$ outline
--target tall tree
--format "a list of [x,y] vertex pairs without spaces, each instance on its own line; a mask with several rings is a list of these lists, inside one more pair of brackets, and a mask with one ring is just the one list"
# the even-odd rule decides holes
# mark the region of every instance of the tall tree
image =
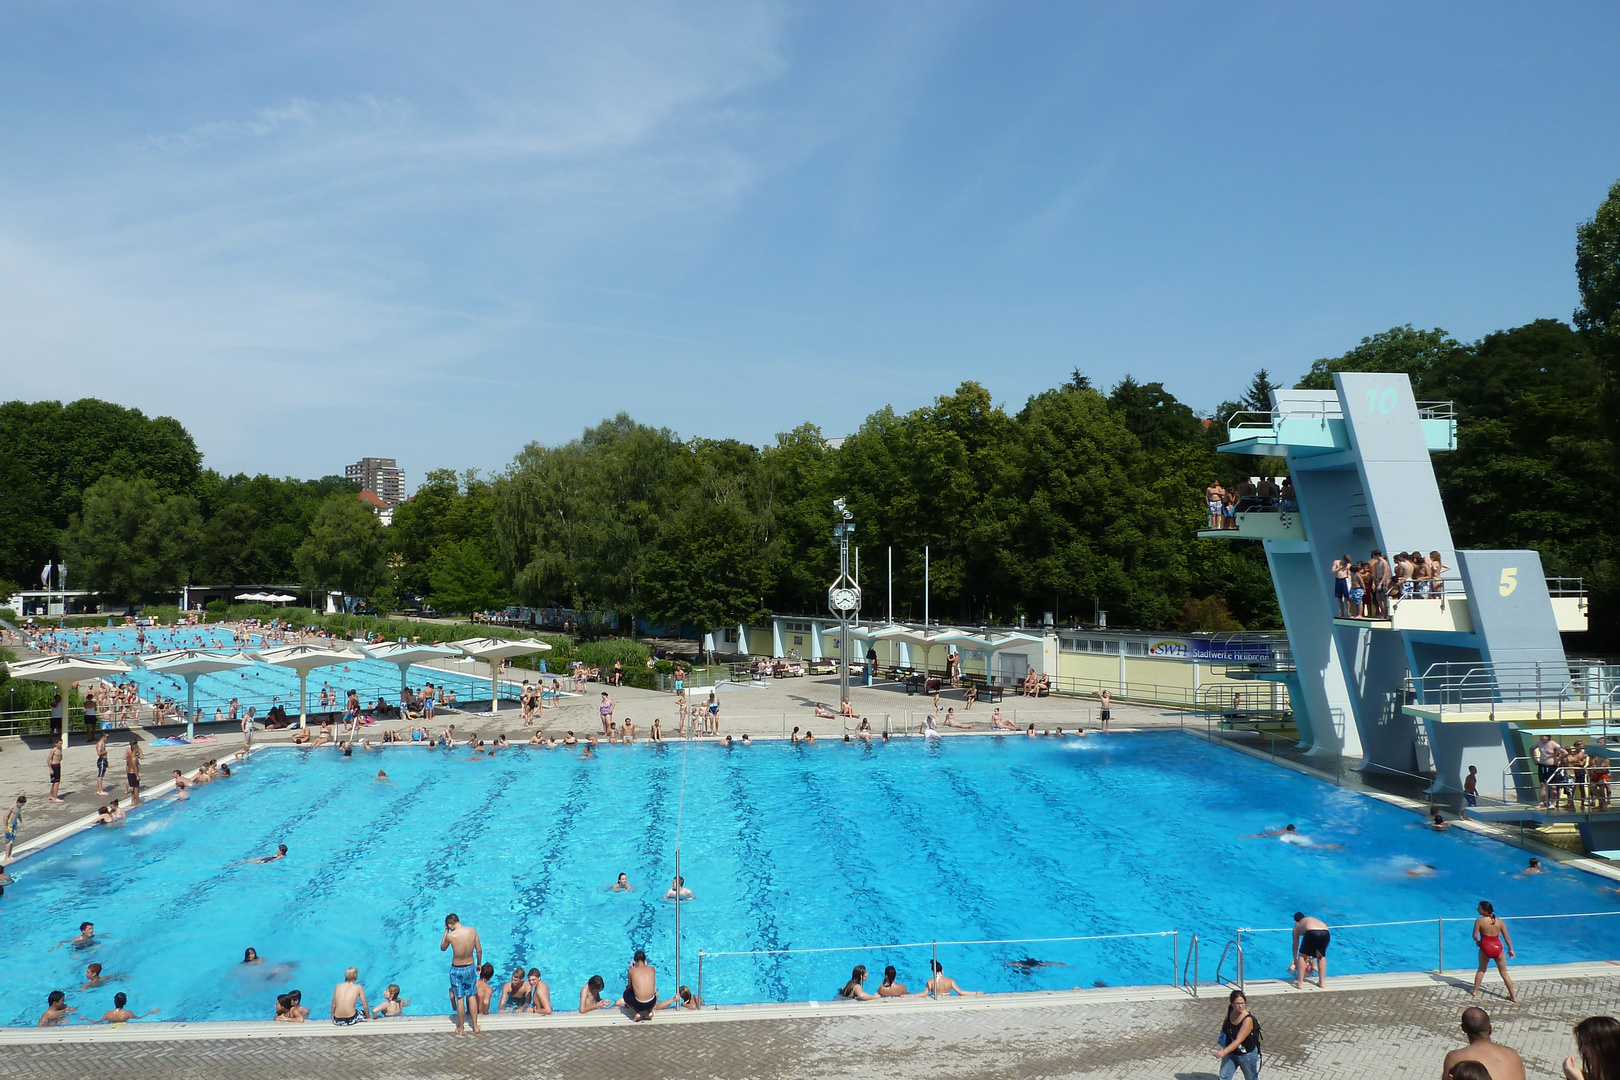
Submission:
[[1462,345],[1443,329],[1419,330],[1409,324],[1363,338],[1357,346],[1339,357],[1319,359],[1313,362],[1308,373],[1297,385],[1298,389],[1332,390],[1334,372],[1376,372],[1403,373],[1409,375],[1419,398],[1430,396],[1426,387],[1436,366],[1446,361]]
[[1620,181],[1616,181],[1591,219],[1577,227],[1576,270],[1581,302],[1574,315],[1575,326],[1587,336],[1592,349],[1604,363],[1611,386],[1620,384]]
[[189,434],[171,417],[148,418],[140,411],[93,399],[83,399],[69,403],[8,401],[0,405],[0,551],[0,577],[21,581],[36,580],[42,563],[59,555],[62,532],[80,509],[84,493],[102,477],[143,478],[164,494],[197,494],[201,456]]
[[399,556],[398,581],[401,592],[423,595],[430,593],[430,564],[434,551],[447,543],[476,543],[483,561],[494,565],[495,548],[493,534],[494,487],[473,469],[459,474],[452,469],[430,470],[410,500],[396,507],[387,535],[392,550]]
[[347,596],[365,596],[374,587],[387,581],[386,546],[383,527],[372,509],[353,495],[336,494],[324,501],[317,512],[308,535],[294,555],[300,579],[305,587],[314,590],[336,590]]
[[507,594],[505,579],[487,553],[485,543],[477,536],[461,541],[447,540],[434,549],[427,565],[429,587],[428,593],[434,605],[442,612],[470,613],[486,611],[505,605]]
[[695,445],[697,481],[688,487],[679,503],[662,518],[660,536],[647,559],[645,581],[646,613],[657,620],[690,621],[702,634],[720,626],[753,620],[764,614],[763,598],[769,585],[769,555],[758,515],[748,489],[755,470],[753,448],[729,441]]
[[73,582],[122,603],[163,598],[180,590],[193,559],[201,525],[196,501],[188,495],[166,494],[147,478],[121,479],[107,475],[84,491],[81,512],[70,517],[68,543]]
[[492,519],[497,558],[521,600],[530,603],[562,602],[607,609],[628,620],[645,610],[646,561],[660,533],[663,519],[691,479],[692,451],[668,430],[642,426],[621,412],[563,447],[549,448],[530,443],[495,485]]

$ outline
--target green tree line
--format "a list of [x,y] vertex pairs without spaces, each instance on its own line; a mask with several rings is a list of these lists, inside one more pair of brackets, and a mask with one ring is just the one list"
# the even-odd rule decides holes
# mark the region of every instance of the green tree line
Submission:
[[[1210,418],[1202,418],[1161,384],[1127,377],[1105,391],[1079,372],[1010,410],[972,381],[910,413],[881,408],[844,439],[830,440],[808,423],[758,447],[727,439],[682,438],[619,414],[560,446],[527,445],[498,476],[435,469],[385,529],[347,480],[223,476],[206,467],[180,423],[96,400],[0,404],[0,579],[28,583],[47,559],[67,557],[76,584],[128,603],[172,596],[182,583],[289,583],[368,596],[386,611],[416,596],[446,611],[473,611],[514,602],[598,610],[709,629],[773,612],[820,612],[836,565],[830,500],[843,496],[856,517],[868,616],[886,614],[892,548],[894,616],[920,618],[926,601],[936,620],[1003,623],[1053,612],[1061,622],[1109,611],[1111,622],[1152,628],[1229,629],[1278,625],[1271,583],[1259,545],[1198,541],[1204,484],[1248,471],[1279,472],[1282,464],[1217,454],[1231,411],[1268,408],[1273,374],[1262,369]],[[1552,573],[1585,578],[1593,594],[1594,643],[1617,639],[1620,444],[1620,182],[1576,235],[1576,275],[1582,302],[1569,323],[1547,318],[1462,343],[1441,329],[1394,328],[1368,337],[1341,356],[1316,360],[1297,385],[1325,389],[1335,371],[1382,370],[1410,374],[1419,397],[1457,403],[1459,447],[1434,458],[1458,545],[1535,548]]]

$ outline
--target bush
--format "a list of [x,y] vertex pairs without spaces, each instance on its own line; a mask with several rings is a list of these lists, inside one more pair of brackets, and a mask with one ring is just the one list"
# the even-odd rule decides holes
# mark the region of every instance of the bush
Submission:
[[204,607],[205,611],[210,614],[221,617],[225,616],[229,610],[229,605],[228,601],[221,599],[215,599],[207,602]]
[[641,643],[629,638],[614,638],[583,643],[575,650],[577,659],[587,665],[600,668],[604,675],[611,671],[615,662],[620,662],[627,678],[634,671],[647,672],[646,663],[650,655],[649,649]]

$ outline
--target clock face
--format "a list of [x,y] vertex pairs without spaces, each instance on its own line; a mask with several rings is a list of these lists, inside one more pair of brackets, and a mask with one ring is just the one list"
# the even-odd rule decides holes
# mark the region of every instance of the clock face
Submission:
[[836,588],[829,591],[829,603],[834,610],[851,611],[857,609],[859,605],[859,592],[851,588]]

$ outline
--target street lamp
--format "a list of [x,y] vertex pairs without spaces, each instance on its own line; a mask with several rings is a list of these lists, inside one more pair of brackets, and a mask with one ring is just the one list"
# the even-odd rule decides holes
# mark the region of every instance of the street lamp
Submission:
[[849,694],[850,626],[861,605],[861,595],[859,583],[849,575],[849,536],[855,529],[852,513],[846,509],[844,498],[838,498],[832,503],[838,516],[833,528],[833,534],[840,551],[840,574],[828,591],[829,608],[839,621],[841,662],[840,671],[840,713]]

